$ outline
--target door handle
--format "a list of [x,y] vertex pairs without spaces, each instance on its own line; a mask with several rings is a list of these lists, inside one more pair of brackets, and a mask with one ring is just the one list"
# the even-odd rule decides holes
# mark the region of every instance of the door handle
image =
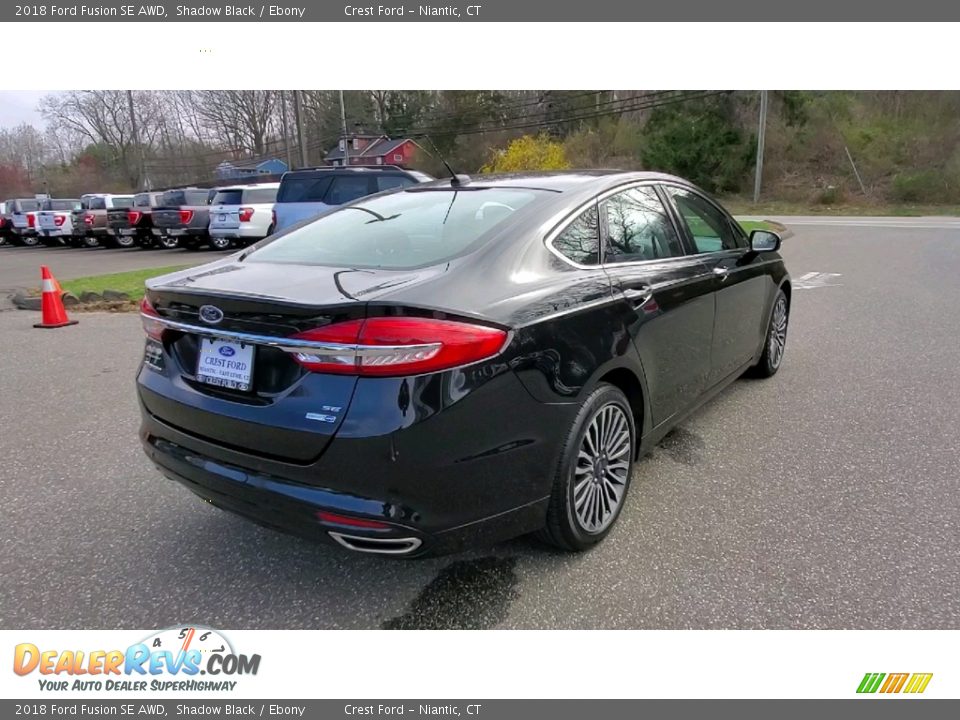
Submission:
[[647,286],[640,286],[633,288],[626,288],[623,290],[623,294],[634,307],[638,307],[649,301],[653,295],[653,291],[651,287]]
[[722,281],[727,279],[729,273],[729,269],[722,266],[718,266],[713,268],[712,272]]

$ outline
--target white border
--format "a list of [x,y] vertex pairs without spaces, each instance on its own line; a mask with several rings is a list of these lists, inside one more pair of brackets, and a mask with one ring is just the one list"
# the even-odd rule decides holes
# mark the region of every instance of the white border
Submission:
[[2,46],[8,72],[0,73],[0,90],[52,90],[86,88],[189,89],[255,88],[268,89],[574,89],[954,89],[960,86],[956,55],[957,23],[399,23],[15,23],[6,26]]
[[[486,698],[857,698],[856,689],[865,672],[932,672],[934,676],[922,698],[960,698],[960,673],[956,673],[959,631],[444,631],[223,631],[238,653],[262,655],[259,674],[241,679],[235,692],[210,694],[209,698]],[[119,693],[40,693],[37,672],[23,678],[12,674],[14,644],[28,641],[43,649],[121,650],[151,633],[147,630],[133,631],[0,631],[0,694],[7,698],[83,699],[97,697],[130,697]],[[167,697],[205,698],[201,693],[166,693]],[[909,700],[915,697],[901,695],[888,698]],[[155,692],[135,695],[163,697]]]

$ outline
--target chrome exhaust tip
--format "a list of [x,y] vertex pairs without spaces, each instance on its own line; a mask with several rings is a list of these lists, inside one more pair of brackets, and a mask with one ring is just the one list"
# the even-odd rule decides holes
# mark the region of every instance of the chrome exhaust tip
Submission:
[[352,551],[366,553],[392,555],[403,555],[411,553],[422,545],[422,541],[418,538],[413,537],[401,538],[376,538],[351,535],[330,531],[329,536],[342,546]]

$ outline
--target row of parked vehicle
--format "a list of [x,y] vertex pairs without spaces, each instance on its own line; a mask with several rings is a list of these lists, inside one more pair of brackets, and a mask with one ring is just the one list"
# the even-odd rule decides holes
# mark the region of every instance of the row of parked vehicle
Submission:
[[95,193],[72,199],[41,197],[11,199],[0,203],[0,242],[23,246],[53,246],[170,249],[181,247],[194,251],[208,246],[218,251],[251,244],[291,225],[315,217],[327,209],[371,194],[430,180],[427,174],[392,166],[342,168],[330,167],[297,170],[285,173],[279,182],[235,185],[213,188],[186,187],[163,191],[126,194]]

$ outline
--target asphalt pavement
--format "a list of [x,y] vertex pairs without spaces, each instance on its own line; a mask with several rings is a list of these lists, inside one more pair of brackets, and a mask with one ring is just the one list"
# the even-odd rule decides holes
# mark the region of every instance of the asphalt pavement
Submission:
[[796,284],[786,356],[780,373],[770,381],[740,380],[694,415],[638,465],[625,510],[609,539],[587,554],[568,556],[523,539],[458,556],[399,562],[353,554],[267,530],[209,506],[157,473],[139,450],[133,376],[140,361],[142,334],[135,315],[79,314],[80,325],[53,331],[34,330],[34,313],[0,311],[0,577],[0,628],[159,628],[190,621],[226,628],[956,628],[960,623],[960,375],[957,370],[960,325],[960,221],[862,224],[819,218],[813,223],[782,219],[795,232],[782,249]]
[[76,249],[63,246],[54,248],[0,245],[0,296],[5,296],[17,288],[38,287],[40,277],[40,265],[48,265],[59,281],[94,275],[176,265],[193,265],[214,260],[221,254],[207,250],[196,252],[183,249],[165,250],[116,249],[110,248]]

